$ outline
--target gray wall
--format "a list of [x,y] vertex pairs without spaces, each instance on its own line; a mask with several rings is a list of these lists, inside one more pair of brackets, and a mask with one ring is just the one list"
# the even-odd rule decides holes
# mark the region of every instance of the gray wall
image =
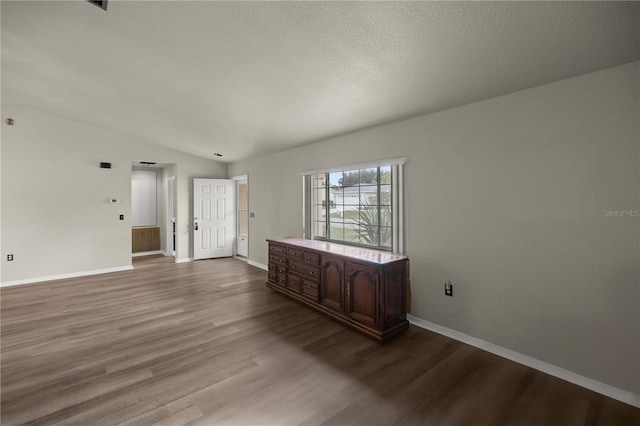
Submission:
[[[413,315],[510,349],[638,395],[640,391],[639,217],[606,215],[605,210],[639,210],[639,63],[634,63],[400,122],[376,127],[275,154],[229,165],[229,175],[249,174],[250,206],[256,217],[250,220],[250,260],[267,264],[267,237],[302,235],[302,182],[300,174],[303,170],[406,155],[406,246],[411,260]],[[443,296],[443,281],[452,280],[455,286],[455,298]]]
[[[142,142],[125,135],[113,133],[60,117],[45,114],[29,108],[2,106],[2,121],[11,116],[15,121],[14,127],[2,125],[2,222],[1,226],[2,258],[1,278],[3,282],[122,267],[131,266],[131,177],[132,161],[143,160],[175,164],[178,196],[178,238],[177,259],[192,258],[191,229],[193,209],[190,195],[193,177],[214,178],[226,178],[227,165]],[[112,162],[112,169],[99,169],[100,161]],[[120,198],[121,204],[107,204],[107,198]],[[13,262],[6,262],[8,252],[16,255]],[[125,221],[119,221],[118,214],[125,214]]]

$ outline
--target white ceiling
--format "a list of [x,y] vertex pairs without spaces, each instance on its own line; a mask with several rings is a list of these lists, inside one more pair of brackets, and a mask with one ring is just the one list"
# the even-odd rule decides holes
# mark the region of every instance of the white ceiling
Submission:
[[[445,109],[640,59],[639,46],[640,3],[601,2],[232,2],[110,1],[106,12],[84,1],[2,2],[2,104],[30,106],[207,158],[231,162],[412,115]],[[224,154],[223,158],[213,157],[214,151]]]

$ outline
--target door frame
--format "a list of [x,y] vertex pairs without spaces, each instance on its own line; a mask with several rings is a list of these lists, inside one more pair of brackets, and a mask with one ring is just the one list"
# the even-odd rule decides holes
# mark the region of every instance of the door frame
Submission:
[[176,259],[177,237],[175,230],[177,220],[176,209],[176,176],[171,176],[165,179],[165,180],[166,198],[165,196],[166,204],[166,214],[165,227],[166,231],[165,244],[165,252],[167,256],[172,256]]
[[[236,204],[235,208],[236,218],[236,241],[239,235],[238,205],[238,187],[239,181],[246,181],[247,189],[247,194],[249,194],[250,189],[249,182],[249,178],[247,174],[243,174],[245,175],[240,175],[229,178],[236,181]],[[249,257],[250,228],[248,225],[247,230],[247,254],[246,258],[242,257],[241,260],[248,261]],[[250,216],[250,203],[249,196],[247,196],[247,201],[248,223]],[[237,257],[238,256],[237,251],[237,240],[234,246],[234,256]]]

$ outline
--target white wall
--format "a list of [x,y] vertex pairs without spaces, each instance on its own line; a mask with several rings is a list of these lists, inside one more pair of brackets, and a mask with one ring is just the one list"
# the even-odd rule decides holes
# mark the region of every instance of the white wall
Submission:
[[[134,159],[176,164],[178,199],[178,242],[177,259],[193,258],[190,227],[192,214],[190,190],[193,177],[222,178],[227,176],[226,165],[145,143],[122,134],[117,134],[70,120],[21,107],[2,106],[2,123],[9,117],[15,119],[15,125],[10,127],[3,123],[2,142],[2,263],[1,279],[3,283],[51,276],[131,266],[131,165]],[[112,163],[112,169],[99,169],[100,161]],[[108,204],[109,197],[121,199],[121,204]],[[7,263],[5,256],[11,252],[16,260]],[[119,214],[125,214],[125,221],[119,221]]]
[[[256,218],[250,220],[250,260],[267,264],[267,237],[302,236],[302,188],[300,172],[304,170],[407,155],[406,173],[407,249],[411,260],[413,315],[510,349],[626,391],[640,394],[640,364],[639,217],[606,217],[605,210],[639,210],[639,63],[634,63],[436,113],[357,132],[283,152],[230,165],[229,175],[248,174],[251,182],[250,207]],[[450,279],[455,285],[454,298],[444,296],[443,283]]]
[[155,170],[139,170],[132,168],[132,191],[131,198],[132,210],[131,214],[133,227],[142,227],[157,226],[159,217],[158,213],[159,205],[158,188],[162,188],[157,185],[159,173]]

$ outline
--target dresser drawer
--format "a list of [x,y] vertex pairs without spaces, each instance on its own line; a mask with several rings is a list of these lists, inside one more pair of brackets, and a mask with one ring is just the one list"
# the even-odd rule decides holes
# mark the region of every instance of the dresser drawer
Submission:
[[269,262],[274,264],[277,265],[286,265],[286,258],[284,257],[279,256],[275,254],[270,253],[269,256]]
[[302,282],[302,295],[309,299],[313,300],[315,302],[319,302],[319,296],[318,283],[303,279]]
[[287,282],[287,276],[284,274],[277,274],[277,278],[276,283],[283,286],[286,286]]
[[306,263],[314,265],[318,265],[320,262],[320,257],[317,253],[307,252],[305,251],[303,254],[303,261]]
[[288,250],[288,257],[293,260],[303,261],[303,251],[300,249],[289,247]]
[[270,269],[268,273],[268,280],[272,282],[276,282],[277,278],[277,274],[275,270]]
[[269,243],[269,251],[270,255],[272,253],[279,254],[282,256],[286,256],[287,252],[287,247],[283,245],[280,245],[271,243],[270,245]]
[[289,271],[300,275],[305,277],[310,280],[318,281],[320,276],[320,268],[301,263],[291,261],[289,265]]
[[299,294],[302,290],[302,280],[299,276],[289,274],[287,277],[286,284],[287,288]]

